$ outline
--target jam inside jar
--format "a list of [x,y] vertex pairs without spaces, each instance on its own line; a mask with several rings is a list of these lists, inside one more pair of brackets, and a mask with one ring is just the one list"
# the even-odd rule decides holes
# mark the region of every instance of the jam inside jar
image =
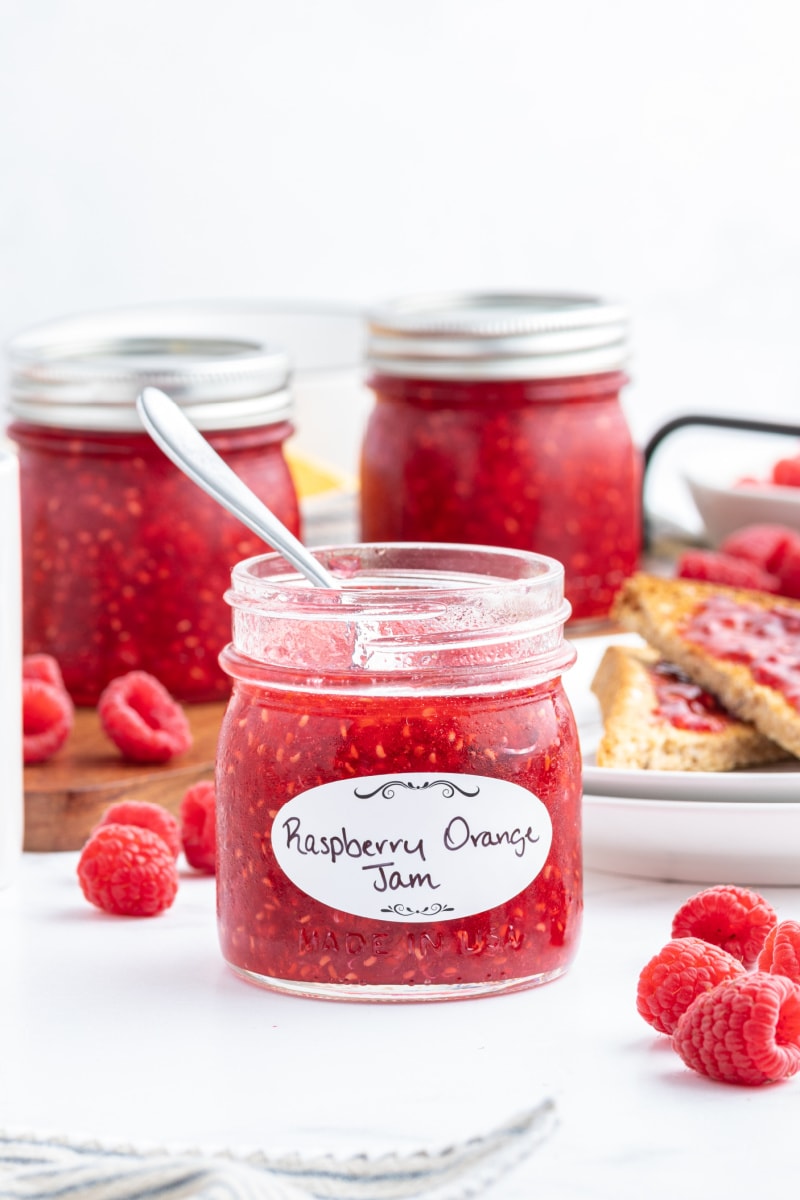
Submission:
[[618,309],[584,298],[525,296],[469,297],[399,302],[373,317],[368,352],[375,403],[366,428],[361,455],[361,535],[364,540],[442,541],[505,546],[553,556],[565,565],[565,591],[575,622],[605,619],[620,585],[637,567],[641,545],[641,464],[619,399],[625,383],[625,319]]
[[581,768],[575,721],[560,678],[575,657],[562,632],[567,614],[561,565],[545,557],[500,549],[445,545],[389,544],[332,548],[317,553],[342,584],[340,589],[310,588],[272,554],[237,565],[228,598],[233,608],[233,639],[220,658],[234,685],[221,730],[217,758],[217,884],[219,933],[223,955],[235,972],[264,987],[314,997],[382,1001],[451,999],[527,988],[557,977],[567,969],[577,947],[582,909]]
[[10,344],[12,423],[8,430],[19,456],[23,545],[23,633],[25,653],[50,653],[59,661],[67,688],[77,704],[92,706],[111,679],[134,669],[152,673],[180,702],[208,702],[228,698],[231,683],[219,664],[219,654],[229,637],[229,613],[222,597],[235,563],[262,550],[263,542],[204,493],[169,460],[143,430],[135,407],[137,394],[147,385],[164,388],[181,407],[233,469],[296,535],[300,525],[298,499],[282,446],[292,430],[287,356],[260,343],[188,331],[185,317],[174,334],[148,332],[147,312],[127,318],[104,314],[39,327]]
[[[178,700],[198,703],[227,698],[231,686],[217,659],[229,636],[229,613],[222,599],[233,563],[260,550],[263,541],[226,513],[168,460],[146,434],[76,431],[14,423],[8,431],[19,447],[22,493],[23,559],[23,616],[25,653],[53,653],[59,661],[66,685],[77,704],[92,705],[112,678],[135,669],[154,674]],[[268,500],[272,509],[296,535],[299,531],[298,502],[281,446],[293,427],[285,422],[275,426],[208,433],[206,437],[251,489]]]

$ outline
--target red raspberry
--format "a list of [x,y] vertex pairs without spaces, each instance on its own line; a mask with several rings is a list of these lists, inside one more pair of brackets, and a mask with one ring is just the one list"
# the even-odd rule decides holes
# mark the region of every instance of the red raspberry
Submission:
[[111,824],[131,825],[149,829],[162,838],[176,859],[181,849],[181,832],[179,823],[176,817],[161,805],[144,801],[122,800],[111,805],[104,813],[96,828]]
[[25,764],[41,763],[52,757],[65,743],[73,727],[74,721],[74,708],[71,698],[65,690],[35,677],[22,678],[23,736],[23,760]]
[[78,877],[83,893],[89,901],[108,913],[132,916],[152,916],[164,912],[173,902],[178,888],[178,872],[171,851],[159,835],[141,826],[110,824],[96,828],[83,848],[78,865]]
[[777,915],[764,898],[754,891],[730,885],[720,885],[703,890],[689,898],[674,915],[671,932],[673,938],[696,937],[724,949],[749,967],[755,963],[771,928],[777,924]]
[[688,550],[679,557],[676,568],[677,577],[716,583],[722,585],[775,593],[779,592],[780,586],[777,576],[764,570],[746,559],[714,551],[704,550]]
[[127,759],[139,762],[164,762],[190,748],[192,737],[188,721],[182,708],[155,677],[143,671],[132,671],[113,680],[105,689],[99,699],[97,708],[101,724],[105,732]]
[[800,924],[790,919],[781,922],[770,931],[757,961],[757,970],[787,976],[794,982],[800,984]]
[[59,663],[53,656],[43,653],[24,655],[22,663],[22,671],[23,679],[37,679],[61,690],[66,690]]
[[794,532],[786,526],[771,524],[753,524],[741,528],[722,541],[718,548],[720,553],[747,560],[753,563],[769,573],[779,575],[780,565],[790,543],[796,541],[800,546],[800,540]]
[[780,975],[757,972],[726,981],[697,997],[682,1016],[673,1035],[673,1046],[687,1066],[715,1080],[753,1086],[789,1078],[800,1069],[800,986]]
[[180,809],[181,830],[184,853],[188,863],[194,868],[214,875],[216,866],[216,808],[214,783],[210,781],[202,781],[189,788],[182,798]]
[[723,981],[744,974],[746,970],[739,960],[720,948],[694,937],[672,939],[644,968],[639,977],[637,996],[637,1012],[659,1032],[673,1033],[679,1019],[697,996],[710,990]]
[[798,455],[779,460],[774,465],[772,471],[772,482],[781,486],[800,487],[800,453]]
[[800,538],[794,536],[787,546],[777,571],[779,582],[780,593],[785,596],[796,599],[800,599]]

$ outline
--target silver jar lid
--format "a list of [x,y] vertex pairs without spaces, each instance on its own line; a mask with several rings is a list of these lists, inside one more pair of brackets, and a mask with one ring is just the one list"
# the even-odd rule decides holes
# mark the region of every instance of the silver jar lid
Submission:
[[244,428],[277,423],[292,417],[288,355],[251,337],[212,333],[206,324],[173,314],[166,320],[136,320],[112,312],[64,320],[33,328],[15,337],[7,346],[10,381],[8,410],[13,418],[34,424],[99,431],[142,431],[135,405],[136,397],[144,386],[159,387],[179,403],[196,426],[205,431]]
[[405,297],[388,302],[369,313],[367,353],[368,365],[377,373],[429,379],[470,380],[556,378],[608,372],[622,368],[628,360],[628,315],[622,306],[585,295],[521,293],[448,293]]

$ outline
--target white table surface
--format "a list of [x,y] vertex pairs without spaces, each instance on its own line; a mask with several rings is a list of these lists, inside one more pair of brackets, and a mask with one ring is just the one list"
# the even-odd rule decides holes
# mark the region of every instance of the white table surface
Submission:
[[[672,913],[695,886],[595,873],[587,877],[584,934],[577,959],[567,976],[544,987],[513,995],[437,1004],[362,1005],[279,996],[240,981],[223,963],[216,939],[213,879],[183,871],[176,905],[158,919],[109,918],[84,901],[75,876],[77,854],[24,854],[13,885],[0,892],[0,1037],[0,1128],[160,1146],[341,1152],[416,1149],[487,1131],[549,1093],[557,1099],[560,1123],[553,1137],[490,1189],[495,1200],[674,1199],[675,1195],[750,1197],[774,1184],[796,1180],[800,1079],[755,1090],[714,1084],[686,1070],[665,1039],[652,1032],[635,1011],[636,982],[641,968],[668,938]],[[800,889],[761,888],[783,917],[800,918]]]

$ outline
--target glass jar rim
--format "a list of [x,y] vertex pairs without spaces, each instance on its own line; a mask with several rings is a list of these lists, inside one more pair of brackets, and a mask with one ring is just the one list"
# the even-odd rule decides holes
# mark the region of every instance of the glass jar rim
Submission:
[[233,609],[233,640],[222,656],[222,666],[236,677],[285,686],[290,679],[300,689],[382,690],[487,691],[517,688],[558,675],[574,662],[575,652],[563,636],[571,608],[564,597],[564,569],[555,559],[525,551],[462,543],[354,543],[315,549],[316,556],[345,585],[337,589],[313,587],[277,554],[259,555],[235,565],[225,598]]

